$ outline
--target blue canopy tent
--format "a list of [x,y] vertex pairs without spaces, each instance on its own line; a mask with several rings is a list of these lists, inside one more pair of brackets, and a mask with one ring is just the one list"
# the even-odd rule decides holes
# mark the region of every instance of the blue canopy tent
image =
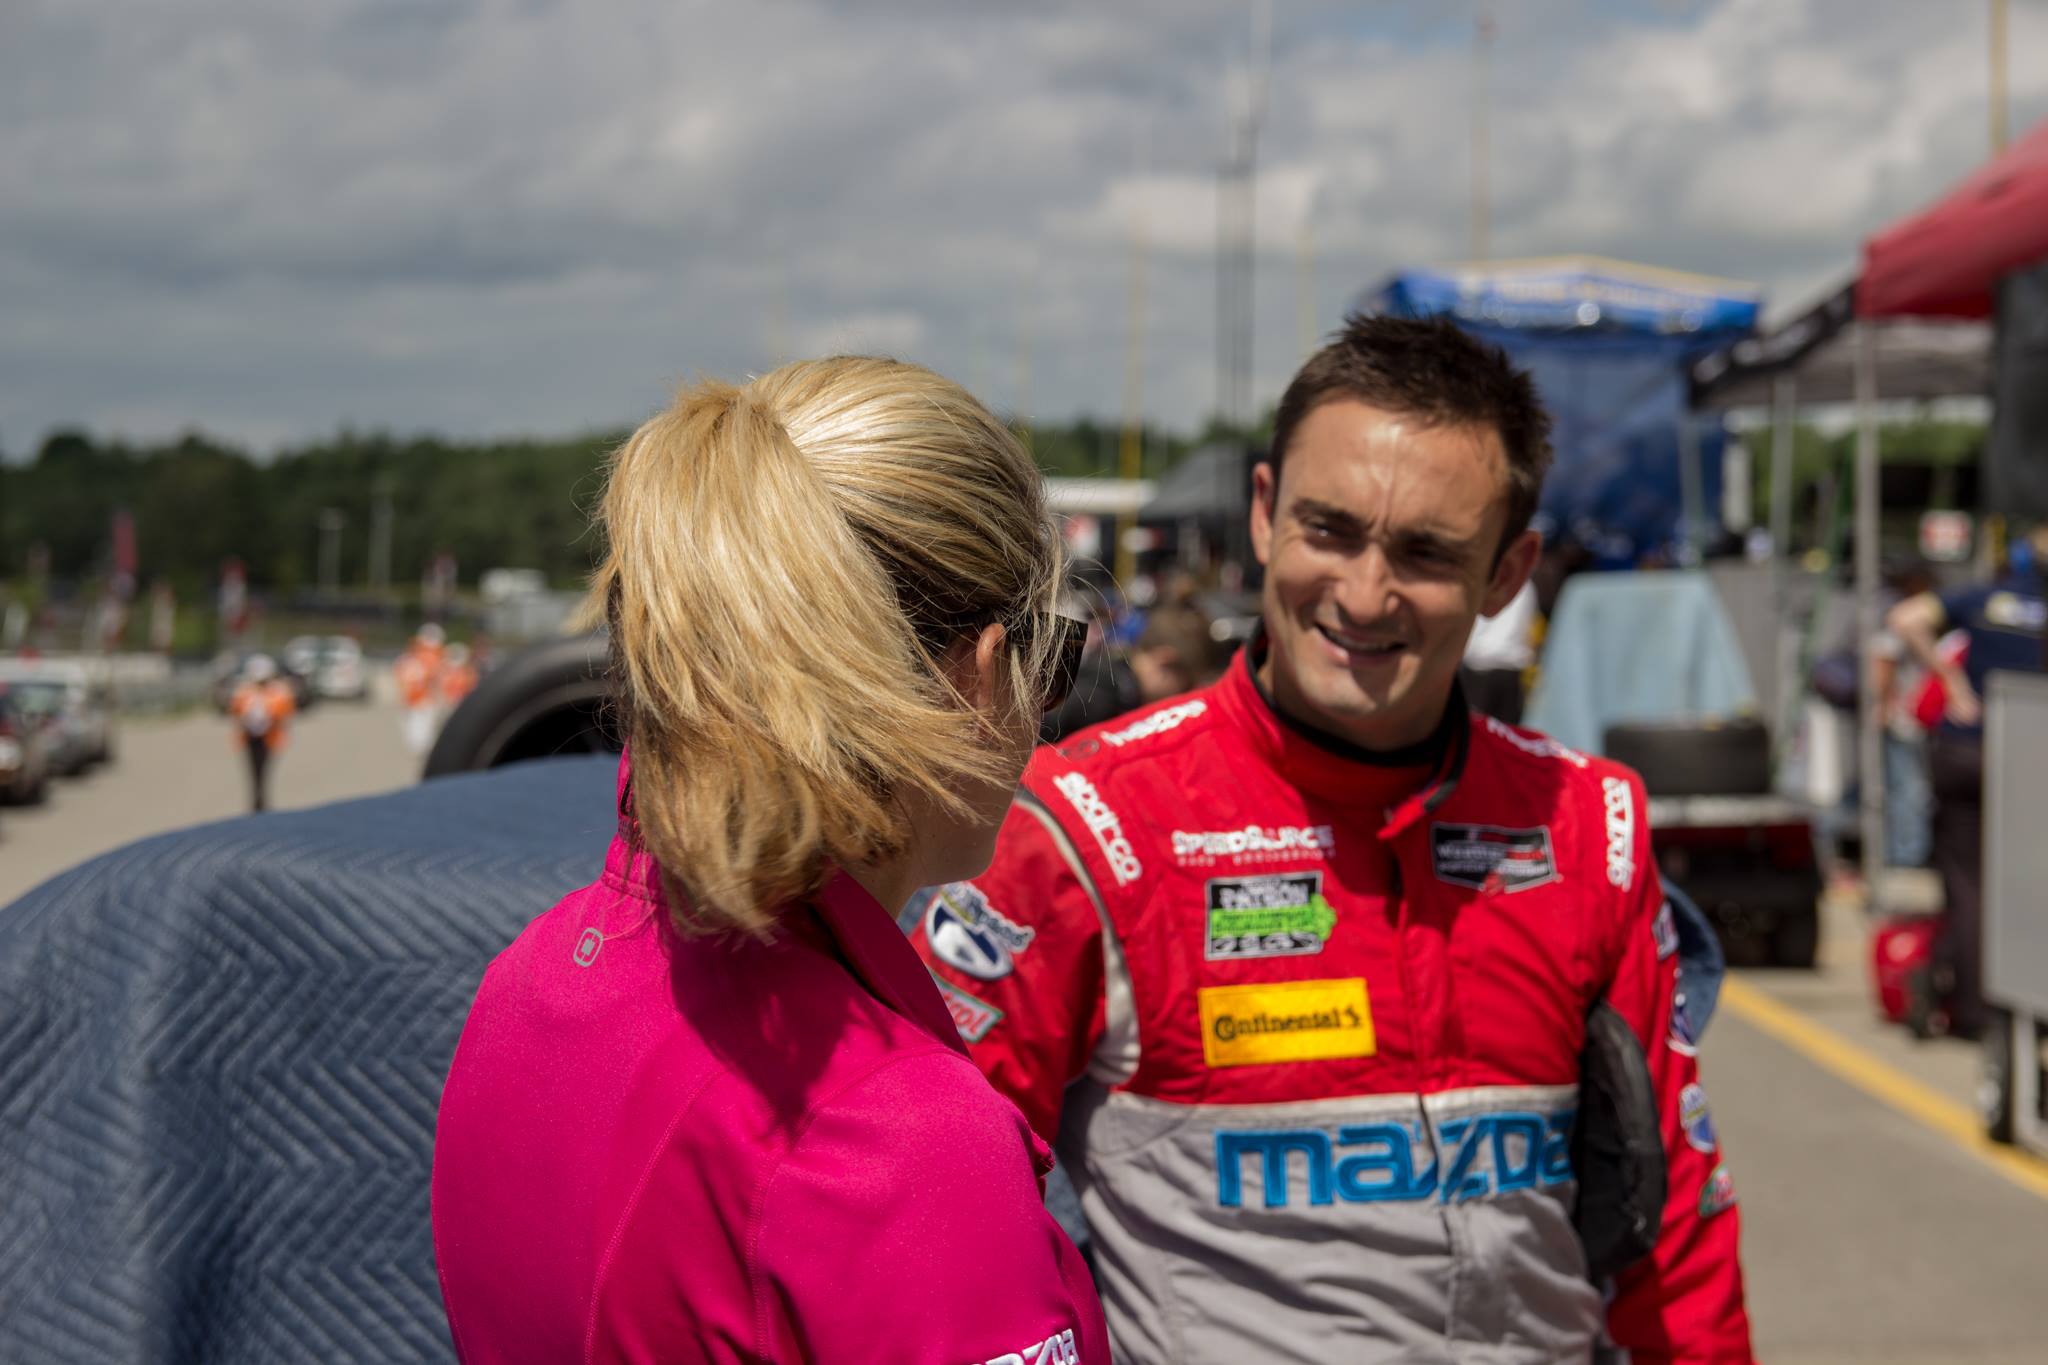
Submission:
[[1718,416],[1694,417],[1689,410],[1689,365],[1700,356],[1754,332],[1760,309],[1759,292],[1749,285],[1596,258],[1565,258],[1413,270],[1398,273],[1360,302],[1367,311],[1407,317],[1449,316],[1468,330],[1500,345],[1533,375],[1555,422],[1556,459],[1539,511],[1549,533],[1573,535],[1613,567],[1625,567],[1656,551],[1700,545],[1719,505],[1725,430]]

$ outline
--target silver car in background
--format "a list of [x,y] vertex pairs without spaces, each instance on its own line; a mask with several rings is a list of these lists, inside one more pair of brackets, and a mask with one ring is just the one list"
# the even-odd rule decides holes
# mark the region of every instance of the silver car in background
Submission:
[[0,683],[9,689],[23,715],[44,731],[48,739],[50,771],[60,776],[71,776],[112,759],[116,745],[111,687],[84,663],[75,660],[0,658]]
[[313,694],[323,700],[367,701],[369,694],[369,677],[360,646],[353,638],[341,635],[295,637],[283,647],[282,660],[287,670],[307,679]]

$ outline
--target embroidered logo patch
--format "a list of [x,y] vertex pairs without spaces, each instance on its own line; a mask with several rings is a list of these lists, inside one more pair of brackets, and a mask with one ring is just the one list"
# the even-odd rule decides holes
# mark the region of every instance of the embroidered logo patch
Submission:
[[1432,825],[1432,851],[1435,874],[1440,880],[1493,893],[1512,893],[1558,880],[1549,828],[1510,829],[1483,825],[1437,823]]
[[1627,781],[1614,777],[1603,778],[1603,799],[1605,811],[1607,849],[1607,878],[1613,886],[1625,890],[1631,886],[1634,874],[1633,850],[1635,817],[1632,795]]
[[1209,880],[1206,884],[1205,959],[1231,960],[1320,954],[1333,931],[1337,916],[1320,893],[1321,873],[1263,875]]
[[1673,1051],[1688,1057],[1697,1055],[1698,1038],[1686,1009],[1686,995],[1682,988],[1674,993],[1671,1010],[1667,1045]]
[[1376,1052],[1376,1042],[1364,979],[1348,978],[1201,988],[1198,998],[1205,1064],[1213,1068],[1370,1056]]
[[1092,782],[1082,773],[1070,772],[1056,778],[1054,784],[1067,799],[1095,838],[1118,885],[1127,885],[1142,876],[1142,866],[1121,827],[1120,818],[1106,802]]
[[1040,1343],[1034,1343],[1019,1349],[990,1359],[982,1365],[1080,1365],[1078,1347],[1073,1330],[1062,1331]]
[[931,899],[925,917],[925,934],[936,958],[966,974],[987,981],[999,980],[1012,972],[1015,956],[1026,950],[1035,937],[1035,930],[1012,921],[989,903],[984,893],[967,882],[944,885]]
[[1003,1011],[934,974],[933,977],[961,1038],[969,1044],[981,1042],[1004,1017]]
[[1315,859],[1329,856],[1336,849],[1333,828],[1328,825],[1271,826],[1249,825],[1239,829],[1215,831],[1172,831],[1171,839],[1174,857],[1183,864],[1204,865],[1225,857],[1237,862]]
[[1698,1207],[1699,1216],[1702,1220],[1711,1218],[1733,1206],[1737,1200],[1732,1178],[1724,1165],[1717,1165],[1702,1186]]
[[1189,701],[1160,710],[1122,729],[1102,732],[1100,738],[1113,747],[1119,747],[1172,730],[1188,720],[1201,716],[1206,710],[1206,703],[1198,699]]
[[1673,907],[1667,898],[1661,905],[1658,913],[1653,922],[1653,936],[1659,960],[1667,959],[1677,952],[1680,946]]
[[1716,1147],[1716,1137],[1705,1091],[1698,1083],[1691,1083],[1682,1088],[1680,1099],[1680,1113],[1681,1125],[1690,1145],[1704,1153],[1712,1153]]

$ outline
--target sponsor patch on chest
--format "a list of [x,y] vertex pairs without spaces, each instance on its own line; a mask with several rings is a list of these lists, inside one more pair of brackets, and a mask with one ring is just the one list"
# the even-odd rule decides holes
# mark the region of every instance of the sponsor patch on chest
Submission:
[[969,1044],[981,1042],[1004,1017],[1004,1012],[933,973],[933,978],[962,1039]]
[[1205,1064],[1212,1068],[1372,1056],[1377,1048],[1364,978],[1345,978],[1201,988],[1198,995]]
[[991,905],[982,891],[968,883],[960,882],[941,887],[929,903],[925,919],[925,934],[935,956],[959,971],[982,980],[998,980],[1010,974],[1016,957],[1027,949],[1035,937],[1035,929],[1014,922]]
[[1434,873],[1440,880],[1489,892],[1512,893],[1558,880],[1549,827],[1514,829],[1484,825],[1435,823],[1430,827]]
[[1307,955],[1321,953],[1335,926],[1336,915],[1321,894],[1322,874],[1318,873],[1274,874],[1212,879],[1205,883],[1205,959],[1215,961]]

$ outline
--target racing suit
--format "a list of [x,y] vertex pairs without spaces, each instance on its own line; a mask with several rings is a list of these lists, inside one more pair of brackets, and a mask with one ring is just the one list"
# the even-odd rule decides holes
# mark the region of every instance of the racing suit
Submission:
[[[1721,1163],[1677,979],[1676,937],[1652,856],[1641,781],[1628,769],[1470,712],[1456,695],[1435,741],[1403,754],[1369,755],[1294,725],[1261,692],[1247,649],[1217,684],[1096,727],[1034,757],[987,874],[927,893],[913,935],[979,1065],[1057,1145],[1082,1200],[1117,1359],[1128,1362],[1357,1361],[1551,1362],[1589,1359],[1604,1338],[1635,1363],[1750,1361],[1732,1183]],[[1574,1223],[1570,1143],[1585,1015],[1603,997],[1630,1025],[1650,1066],[1668,1167],[1668,1199],[1656,1250],[1603,1289],[1588,1282]]]

